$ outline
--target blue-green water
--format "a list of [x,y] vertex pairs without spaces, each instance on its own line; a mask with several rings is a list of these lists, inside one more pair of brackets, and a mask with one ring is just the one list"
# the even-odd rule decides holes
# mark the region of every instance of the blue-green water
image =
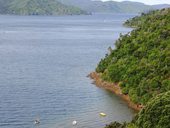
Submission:
[[[0,16],[0,128],[72,128],[72,121],[77,119],[78,123],[77,128],[102,128],[105,124],[115,120],[118,121],[130,121],[133,115],[133,111],[127,107],[126,103],[113,94],[104,90],[100,89],[93,85],[91,80],[85,76],[95,69],[96,65],[105,54],[109,46],[113,46],[114,42],[118,37],[120,33],[126,33],[131,30],[123,27],[122,23],[126,20],[134,15],[120,14],[97,14],[92,16],[66,16],[56,17],[30,16],[26,17],[20,16]],[[32,123],[36,118],[40,118],[41,122],[40,125],[36,126]],[[99,117],[99,112],[105,112],[108,116],[104,118]]]

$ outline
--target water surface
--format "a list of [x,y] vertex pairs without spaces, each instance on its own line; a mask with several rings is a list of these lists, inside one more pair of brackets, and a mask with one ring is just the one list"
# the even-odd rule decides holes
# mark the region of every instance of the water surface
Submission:
[[[86,76],[95,69],[96,65],[105,54],[109,46],[113,46],[114,42],[118,37],[120,33],[126,33],[131,30],[122,26],[122,22],[134,15],[120,14],[97,14],[92,16],[63,16],[59,17],[31,16],[0,16],[0,128],[72,128],[72,121],[77,119],[78,123],[77,128],[102,128],[107,123],[114,121],[129,121],[133,116],[133,111],[127,107],[126,103],[118,97],[107,91],[98,88],[91,84],[93,82],[88,78]],[[40,118],[42,123],[38,126],[34,126],[33,121],[36,118]],[[108,116],[105,118],[98,117],[100,112],[105,112]]]

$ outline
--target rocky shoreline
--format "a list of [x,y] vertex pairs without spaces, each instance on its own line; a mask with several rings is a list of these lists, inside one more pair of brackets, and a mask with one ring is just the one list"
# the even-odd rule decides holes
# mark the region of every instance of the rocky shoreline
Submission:
[[94,72],[91,73],[87,76],[90,77],[94,82],[94,83],[97,87],[105,89],[110,91],[121,97],[125,102],[126,100],[126,102],[130,108],[134,109],[136,111],[140,111],[144,106],[137,104],[136,104],[131,101],[129,96],[122,93],[121,88],[120,88],[118,83],[112,83],[104,81],[101,79],[101,74]]

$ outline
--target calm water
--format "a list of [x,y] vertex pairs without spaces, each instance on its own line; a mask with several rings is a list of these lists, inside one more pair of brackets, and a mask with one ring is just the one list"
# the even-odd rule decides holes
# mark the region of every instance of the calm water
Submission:
[[[102,128],[107,123],[115,120],[118,121],[130,121],[133,115],[133,111],[127,107],[126,103],[116,96],[109,92],[98,88],[91,84],[93,82],[87,77],[87,74],[94,70],[100,59],[107,53],[107,49],[109,46],[113,46],[114,42],[118,37],[120,33],[126,33],[131,30],[122,26],[122,22],[134,15],[129,15],[97,14],[92,16],[74,16],[52,17],[36,17],[30,16],[26,17],[16,16],[0,16],[0,128],[72,128],[72,121],[77,119],[78,123],[77,128]],[[33,125],[33,120],[40,117],[41,124],[37,126]],[[98,117],[100,112],[105,112],[108,116],[105,118]]]

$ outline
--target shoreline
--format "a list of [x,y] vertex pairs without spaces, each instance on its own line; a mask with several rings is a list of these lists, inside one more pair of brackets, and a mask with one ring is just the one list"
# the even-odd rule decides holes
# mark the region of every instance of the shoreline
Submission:
[[136,111],[140,111],[143,107],[144,109],[144,106],[136,104],[131,101],[129,96],[124,94],[123,95],[121,89],[118,84],[119,83],[112,83],[104,81],[101,79],[101,74],[94,72],[91,73],[87,76],[90,77],[93,81],[93,82],[97,87],[102,88],[106,90],[108,90],[112,92],[123,99],[127,104],[128,106]]

